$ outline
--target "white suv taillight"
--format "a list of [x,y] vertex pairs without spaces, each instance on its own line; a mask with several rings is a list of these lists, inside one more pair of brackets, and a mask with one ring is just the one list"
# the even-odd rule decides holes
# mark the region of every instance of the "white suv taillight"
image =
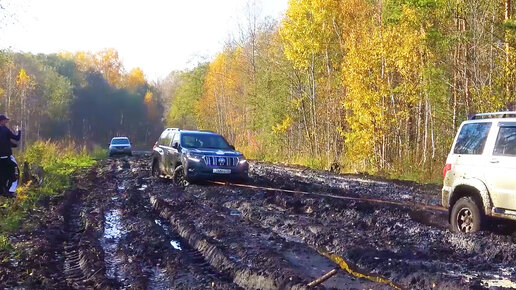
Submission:
[[451,170],[451,164],[446,164],[443,170],[443,180],[446,176],[447,172]]

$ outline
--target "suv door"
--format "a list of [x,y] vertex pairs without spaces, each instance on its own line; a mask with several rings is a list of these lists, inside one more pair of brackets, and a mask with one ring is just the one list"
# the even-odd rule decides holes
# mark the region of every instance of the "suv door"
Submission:
[[[160,136],[158,140],[158,144],[157,145],[154,149],[155,158],[157,158],[160,172],[166,172],[165,163],[165,159],[167,147],[166,144],[169,133],[168,131],[164,131]],[[170,144],[170,141],[167,143]]]
[[176,133],[175,131],[171,131],[167,136],[166,143],[163,147],[164,147],[164,155],[163,162],[165,170],[166,173],[170,175],[173,173],[174,168],[172,168],[170,161],[173,149],[171,146],[172,140],[174,136]]
[[498,125],[498,132],[494,148],[487,161],[485,174],[487,184],[494,206],[497,207],[512,210],[516,210],[516,122],[500,122]]
[[180,161],[180,149],[181,151],[180,142],[180,133],[176,133],[178,134],[175,134],[172,140],[171,145],[169,159],[169,163],[171,167],[171,173],[172,175],[174,171]]

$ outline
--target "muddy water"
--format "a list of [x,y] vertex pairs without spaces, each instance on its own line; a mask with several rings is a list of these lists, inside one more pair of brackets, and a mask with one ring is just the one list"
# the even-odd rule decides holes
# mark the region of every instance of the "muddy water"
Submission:
[[[319,277],[333,269],[338,267],[328,259],[314,251],[305,251],[293,248],[282,253],[286,260],[287,260],[292,264],[309,273],[313,277]],[[378,289],[381,286],[370,283],[367,283],[360,279],[348,276],[350,275],[344,271],[340,270],[337,274],[326,281],[322,285],[325,287],[337,289],[344,289],[344,284],[346,289],[360,289],[365,287],[366,285],[370,287],[375,285]]]
[[112,209],[105,214],[105,220],[104,231],[101,242],[102,247],[104,251],[104,254],[106,266],[106,274],[109,279],[114,279],[118,281],[125,281],[124,273],[120,271],[123,260],[117,257],[118,252],[119,248],[119,244],[120,240],[125,233],[121,223],[121,213],[120,209]]
[[173,231],[166,221],[159,219],[155,219],[155,223],[162,228],[164,232],[168,237],[172,237],[173,234],[174,238],[170,240],[170,245],[176,250],[182,251],[181,241],[180,243],[178,234],[173,233]]

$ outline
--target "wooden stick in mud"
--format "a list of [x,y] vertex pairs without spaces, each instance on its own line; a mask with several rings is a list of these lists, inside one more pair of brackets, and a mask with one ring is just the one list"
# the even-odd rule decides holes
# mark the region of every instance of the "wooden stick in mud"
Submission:
[[337,274],[338,270],[338,268],[335,268],[330,271],[322,276],[311,282],[306,286],[310,287],[314,287],[317,286],[321,284],[336,274]]

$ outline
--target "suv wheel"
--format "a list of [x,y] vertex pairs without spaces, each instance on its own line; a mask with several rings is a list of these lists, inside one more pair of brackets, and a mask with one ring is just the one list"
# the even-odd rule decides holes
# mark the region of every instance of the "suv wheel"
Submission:
[[153,177],[161,178],[161,173],[159,167],[159,162],[156,160],[155,159],[152,163],[151,173]]
[[188,186],[189,183],[185,175],[184,171],[184,167],[183,165],[179,165],[174,171],[172,178],[174,183],[179,186],[184,187]]
[[453,207],[451,213],[451,223],[452,231],[457,232],[468,233],[472,233],[480,230],[482,221],[482,214],[478,206],[475,202],[471,197],[463,197],[456,202]]

